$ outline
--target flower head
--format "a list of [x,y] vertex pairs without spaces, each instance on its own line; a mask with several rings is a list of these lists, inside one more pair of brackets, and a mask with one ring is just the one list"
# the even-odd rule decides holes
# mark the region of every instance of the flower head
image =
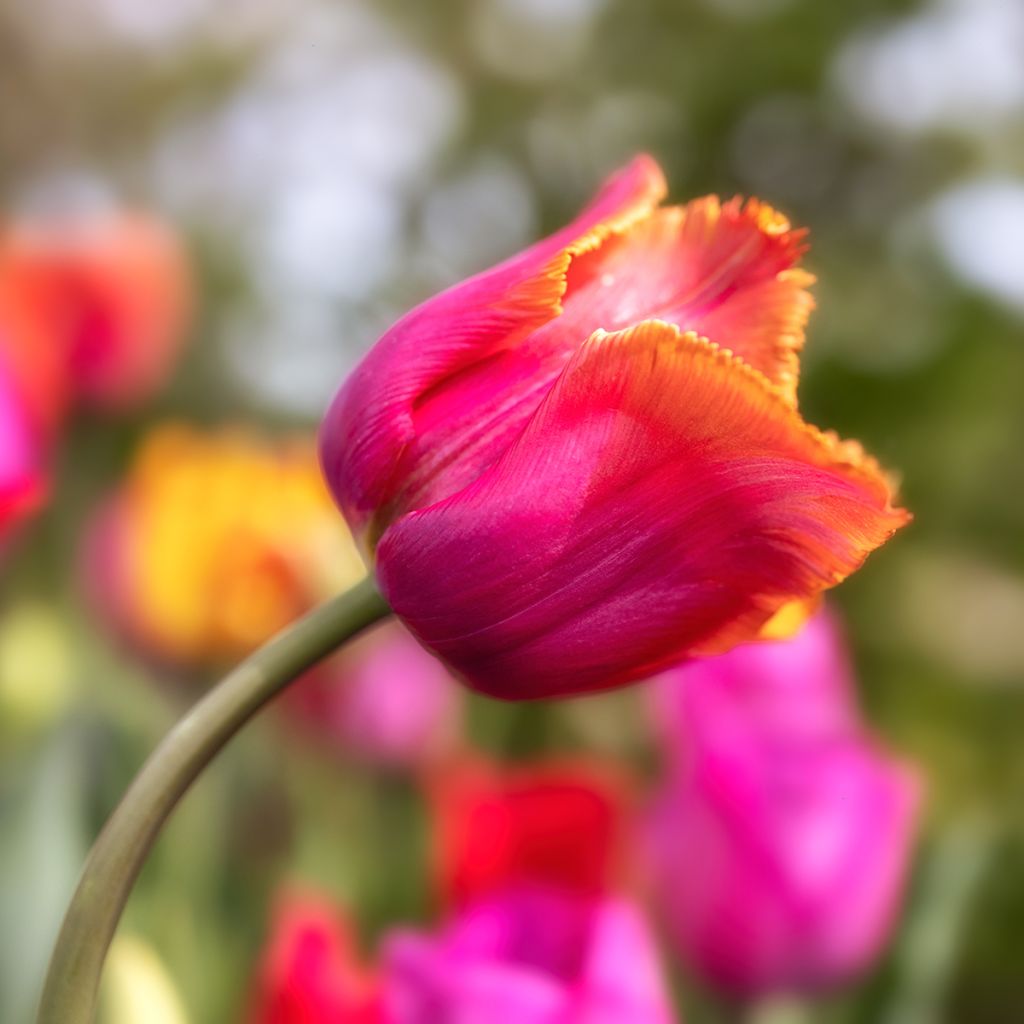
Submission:
[[387,1020],[400,1024],[433,1024],[439,1020],[506,1024],[670,1024],[675,1020],[662,978],[654,945],[641,915],[631,903],[620,899],[587,897],[557,889],[527,887],[507,890],[458,913],[449,924],[434,935],[400,930],[389,935],[382,954],[383,999]]
[[503,770],[479,761],[457,764],[434,786],[435,844],[441,891],[446,901],[464,905],[487,894],[519,883],[540,883],[589,895],[608,889],[617,865],[622,838],[625,801],[623,784],[602,767],[582,762],[543,762]]
[[[365,570],[345,526],[338,518],[320,476],[311,437],[268,438],[236,427],[207,431],[167,423],[146,436],[122,484],[95,516],[83,557],[86,586],[110,626],[149,659],[186,669],[216,668],[243,657],[315,605],[362,578]],[[304,735],[357,758],[398,767],[415,766],[441,755],[455,738],[459,693],[445,667],[417,644],[400,625],[391,621],[358,638],[349,648],[307,673],[301,684],[289,689],[280,704]]]
[[390,621],[361,636],[334,658],[309,674],[310,678],[284,695],[284,705],[309,734],[326,740],[333,748],[357,759],[395,768],[414,768],[431,764],[444,757],[458,740],[461,692],[444,665],[427,653],[400,624]]
[[243,657],[317,603],[362,578],[363,569],[344,525],[338,522],[320,478],[313,446],[307,437],[270,440],[241,429],[226,428],[208,433],[181,424],[163,424],[147,436],[135,456],[124,482],[98,516],[87,555],[88,582],[117,626],[141,649],[173,664],[216,665]]
[[658,682],[660,715],[671,758],[668,779],[650,811],[650,844],[655,893],[682,959],[711,982],[738,995],[815,990],[845,982],[868,966],[890,934],[909,865],[921,787],[914,769],[889,755],[864,733],[852,702],[848,667],[833,624],[820,616],[792,641],[752,646],[675,670]]
[[479,690],[511,699],[599,689],[641,678],[688,657],[724,650],[757,634],[787,603],[811,600],[849,574],[905,521],[882,471],[859,447],[806,425],[795,408],[797,357],[810,304],[807,274],[796,266],[805,240],[780,214],[755,201],[701,199],[681,207],[659,208],[665,185],[654,162],[642,157],[613,179],[575,222],[546,240],[418,307],[387,332],[340,391],[321,429],[321,451],[328,484],[374,565],[383,594],[416,636]]
[[386,1024],[380,1010],[376,978],[360,961],[347,921],[327,897],[312,891],[286,890],[279,894],[272,917],[269,937],[261,958],[250,999],[248,1024]]
[[0,334],[6,333],[6,345],[20,351],[26,378],[37,380],[45,363],[46,390],[37,396],[47,418],[57,417],[71,396],[98,406],[115,409],[138,404],[152,395],[168,376],[183,342],[191,304],[191,280],[182,246],[168,225],[143,214],[119,213],[42,221],[15,222],[0,231]]
[[0,352],[0,540],[4,537],[11,527],[39,506],[45,494],[45,484],[41,463],[38,438],[16,382]]

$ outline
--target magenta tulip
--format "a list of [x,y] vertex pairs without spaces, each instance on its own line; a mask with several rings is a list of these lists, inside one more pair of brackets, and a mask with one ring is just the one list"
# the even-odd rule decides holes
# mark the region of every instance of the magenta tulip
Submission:
[[12,527],[40,504],[45,490],[41,466],[39,442],[32,428],[29,412],[25,406],[12,374],[8,372],[6,364],[0,361],[0,539]]
[[461,693],[445,667],[427,653],[399,624],[391,622],[356,640],[352,647],[316,671],[285,696],[285,704],[313,733],[346,754],[373,763],[396,767],[416,767],[445,754],[457,740]]
[[752,729],[778,737],[821,736],[857,732],[861,729],[852,670],[844,648],[840,625],[830,612],[821,609],[793,637],[784,642],[760,642],[738,646],[725,655],[692,661],[682,669],[663,674],[651,684],[652,725],[660,735],[665,756],[674,763],[688,760],[690,743],[702,741],[704,733],[695,733],[696,723],[714,720],[717,735],[731,729],[746,734]]
[[679,752],[671,765],[669,780],[651,810],[649,836],[656,895],[681,958],[710,982],[738,996],[812,991],[846,982],[870,965],[887,940],[896,916],[908,868],[919,800],[919,783],[913,769],[887,755],[862,732],[852,704],[848,669],[836,642],[833,624],[819,618],[792,641],[753,646],[675,671],[658,682],[661,716]]
[[640,914],[623,900],[590,898],[559,889],[527,887],[506,890],[462,912],[437,935],[397,931],[385,943],[381,970],[385,1018],[391,1024],[641,1024],[669,1024],[674,1020],[650,937]]
[[642,157],[610,181],[578,219],[543,242],[417,307],[386,333],[340,390],[322,426],[321,455],[328,483],[375,570],[383,596],[416,636],[478,690],[513,700],[621,686],[694,655],[717,653],[755,637],[778,609],[795,600],[810,600],[851,573],[908,518],[894,506],[886,475],[859,448],[806,425],[795,408],[797,358],[810,305],[808,274],[797,268],[805,236],[760,202],[704,198],[680,207],[658,207],[666,186],[654,161]]

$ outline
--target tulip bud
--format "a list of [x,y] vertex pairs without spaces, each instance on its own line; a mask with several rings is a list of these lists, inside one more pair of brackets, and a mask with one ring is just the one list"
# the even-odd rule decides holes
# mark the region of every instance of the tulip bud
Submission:
[[340,390],[321,428],[321,456],[328,484],[375,570],[383,596],[416,636],[478,690],[511,700],[597,690],[642,678],[689,657],[717,653],[755,637],[780,609],[794,601],[809,602],[852,572],[905,521],[884,474],[858,447],[808,426],[796,410],[795,389],[811,277],[796,266],[806,244],[781,215],[756,201],[700,199],[681,207],[658,207],[665,185],[654,161],[641,157],[610,181],[574,223],[518,255],[420,305],[385,334]]
[[659,716],[670,751],[669,776],[650,811],[648,835],[656,900],[663,909],[674,944],[685,963],[713,984],[739,997],[818,990],[846,982],[870,965],[889,937],[907,875],[921,787],[914,769],[884,753],[862,730],[852,700],[850,673],[833,623],[820,615],[792,640],[751,646],[675,670],[657,682]]

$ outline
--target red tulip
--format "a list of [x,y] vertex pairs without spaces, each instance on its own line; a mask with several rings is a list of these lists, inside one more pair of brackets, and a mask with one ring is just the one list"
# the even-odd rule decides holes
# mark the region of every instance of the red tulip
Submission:
[[804,235],[758,201],[701,199],[682,207],[656,208],[665,186],[655,163],[642,157],[613,179],[573,224],[521,254],[421,305],[388,331],[341,389],[321,429],[321,452],[328,483],[374,565],[382,593],[416,636],[478,689],[505,698],[541,697],[610,687],[643,677],[690,656],[719,652],[750,638],[786,603],[813,598],[851,573],[908,518],[893,506],[887,478],[859,448],[806,425],[795,408],[794,391],[810,277],[796,267]]
[[359,962],[347,924],[328,898],[315,893],[286,892],[280,897],[272,919],[270,935],[262,956],[250,1002],[249,1024],[382,1024],[376,980]]
[[707,980],[741,997],[783,991],[813,991],[846,982],[868,967],[891,934],[908,869],[919,803],[919,780],[911,767],[889,756],[864,733],[852,704],[848,666],[832,625],[819,618],[792,641],[741,648],[703,663],[676,669],[660,681],[660,717],[673,757],[669,779],[651,811],[651,846],[655,894],[681,957]]
[[447,900],[463,905],[507,886],[527,882],[549,885],[590,895],[607,889],[617,862],[621,837],[624,797],[622,785],[605,771],[584,764],[548,762],[502,772],[481,763],[457,765],[435,788],[435,841],[441,891]]
[[23,351],[22,361],[59,363],[63,378],[55,388],[53,373],[47,374],[53,394],[40,395],[40,401],[59,410],[69,393],[87,402],[114,409],[138,404],[152,395],[166,379],[181,348],[191,301],[191,281],[181,244],[168,226],[140,213],[15,224],[0,232],[0,325],[7,324],[8,346]]

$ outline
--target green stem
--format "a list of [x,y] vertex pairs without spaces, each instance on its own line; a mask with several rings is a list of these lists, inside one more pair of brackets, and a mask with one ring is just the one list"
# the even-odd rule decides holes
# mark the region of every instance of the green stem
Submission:
[[214,687],[173,728],[143,766],[95,842],[67,912],[53,952],[42,995],[37,1024],[93,1024],[102,966],[119,920],[139,872],[161,828],[186,790],[227,741],[267,702],[299,674],[391,611],[368,579],[306,615],[258,650]]

